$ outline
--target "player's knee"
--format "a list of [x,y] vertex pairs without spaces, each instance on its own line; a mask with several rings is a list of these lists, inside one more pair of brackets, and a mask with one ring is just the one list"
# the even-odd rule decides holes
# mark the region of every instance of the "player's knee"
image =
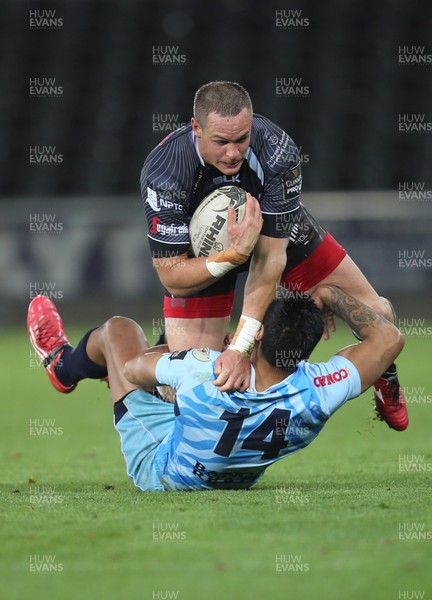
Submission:
[[118,336],[132,333],[140,331],[140,326],[136,322],[129,318],[121,316],[114,316],[109,319],[103,326],[103,333],[107,338],[118,337]]

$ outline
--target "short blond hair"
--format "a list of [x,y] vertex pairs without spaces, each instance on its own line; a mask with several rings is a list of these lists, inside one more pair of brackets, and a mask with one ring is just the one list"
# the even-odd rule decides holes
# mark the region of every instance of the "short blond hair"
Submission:
[[193,113],[196,120],[203,126],[207,117],[210,113],[214,112],[222,116],[237,116],[245,107],[251,114],[253,111],[252,102],[249,94],[246,89],[237,82],[223,81],[212,81],[200,87],[195,94],[193,106]]

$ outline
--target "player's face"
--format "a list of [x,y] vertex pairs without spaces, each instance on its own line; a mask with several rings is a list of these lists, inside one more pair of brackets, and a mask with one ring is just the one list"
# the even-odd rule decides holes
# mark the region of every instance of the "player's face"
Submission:
[[203,126],[194,118],[192,120],[192,126],[198,140],[198,144],[199,150],[203,159],[206,163],[214,166],[225,175],[233,175],[238,172],[243,162],[245,154],[249,146],[252,121],[252,115],[247,109],[243,109],[238,115],[231,117],[224,117],[214,112],[209,114]]

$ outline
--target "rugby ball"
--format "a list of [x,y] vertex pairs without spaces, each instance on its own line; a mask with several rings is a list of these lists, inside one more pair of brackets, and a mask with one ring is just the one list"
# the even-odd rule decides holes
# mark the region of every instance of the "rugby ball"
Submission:
[[228,206],[235,207],[237,224],[243,220],[246,208],[246,193],[242,188],[235,186],[224,186],[213,191],[203,199],[192,216],[189,226],[189,232],[191,248],[195,257],[205,256],[209,256],[215,253],[225,250],[229,247],[228,228]]

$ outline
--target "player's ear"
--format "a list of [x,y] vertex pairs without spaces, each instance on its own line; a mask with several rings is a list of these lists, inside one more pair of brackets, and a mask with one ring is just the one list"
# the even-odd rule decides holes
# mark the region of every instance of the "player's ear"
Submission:
[[264,333],[264,325],[261,325],[260,329],[258,331],[255,336],[255,338],[257,341],[261,341],[263,337]]
[[201,127],[199,123],[195,117],[192,117],[191,120],[192,129],[195,134],[199,137],[201,136]]

